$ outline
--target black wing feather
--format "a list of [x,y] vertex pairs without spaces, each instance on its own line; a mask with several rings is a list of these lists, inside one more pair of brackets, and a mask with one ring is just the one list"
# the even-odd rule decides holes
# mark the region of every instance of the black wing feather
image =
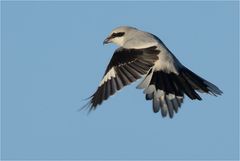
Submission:
[[140,78],[143,74],[147,74],[149,70],[154,64],[154,63],[158,58],[157,54],[158,55],[160,51],[156,49],[158,47],[154,46],[149,48],[141,49],[130,49],[120,48],[115,51],[105,71],[103,78],[104,80],[104,76],[108,74],[108,72],[112,69],[114,69],[115,73],[115,77],[112,77],[99,86],[95,93],[90,97],[90,101],[88,105],[90,111],[94,109],[99,105],[105,100],[106,100],[112,95],[125,86],[135,81]]

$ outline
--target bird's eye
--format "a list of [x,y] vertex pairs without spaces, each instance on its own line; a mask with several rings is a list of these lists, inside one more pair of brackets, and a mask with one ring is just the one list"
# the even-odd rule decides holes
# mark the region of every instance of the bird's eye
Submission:
[[122,32],[117,32],[119,33],[114,33],[110,36],[113,38],[117,37],[121,37],[126,33]]

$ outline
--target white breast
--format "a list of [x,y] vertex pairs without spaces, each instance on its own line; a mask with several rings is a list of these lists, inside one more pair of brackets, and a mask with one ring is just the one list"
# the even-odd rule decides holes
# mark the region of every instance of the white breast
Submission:
[[161,52],[158,54],[158,58],[159,58],[156,62],[154,66],[155,71],[159,71],[160,70],[170,73],[172,72],[178,74],[178,70],[176,68],[176,64],[175,60],[173,56],[163,45],[159,44],[158,43],[158,48]]

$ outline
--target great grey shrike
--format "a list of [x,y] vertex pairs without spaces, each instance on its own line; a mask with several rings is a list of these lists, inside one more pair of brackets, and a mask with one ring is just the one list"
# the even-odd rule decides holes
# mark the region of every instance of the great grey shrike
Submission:
[[222,92],[218,87],[197,75],[183,65],[179,61],[159,38],[150,33],[139,30],[137,28],[126,26],[122,26],[113,30],[108,37],[104,40],[103,44],[112,43],[120,46],[114,53],[107,67],[104,75],[95,93],[90,98],[90,102],[85,106],[89,108],[89,111],[93,110],[105,100],[107,99],[125,86],[143,77],[141,83],[136,87],[140,89],[144,89],[144,93],[146,97],[146,100],[152,100],[153,111],[156,113],[160,111],[163,117],[168,115],[171,119],[183,102],[184,96],[186,95],[193,100],[201,100],[201,98],[197,92],[212,94],[216,96],[222,94]]

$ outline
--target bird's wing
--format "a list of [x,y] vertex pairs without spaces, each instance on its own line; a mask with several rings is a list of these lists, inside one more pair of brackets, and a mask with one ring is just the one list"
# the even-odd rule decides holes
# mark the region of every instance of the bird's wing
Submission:
[[118,48],[114,53],[108,65],[102,80],[99,85],[98,89],[96,91],[90,98],[90,100],[88,104],[87,104],[90,109],[90,111],[94,109],[99,105],[105,100],[107,100],[110,96],[114,94],[125,86],[133,82],[142,77],[142,75],[145,75],[154,64],[154,63],[158,58],[159,51],[156,46],[146,48],[142,49],[134,49]]

